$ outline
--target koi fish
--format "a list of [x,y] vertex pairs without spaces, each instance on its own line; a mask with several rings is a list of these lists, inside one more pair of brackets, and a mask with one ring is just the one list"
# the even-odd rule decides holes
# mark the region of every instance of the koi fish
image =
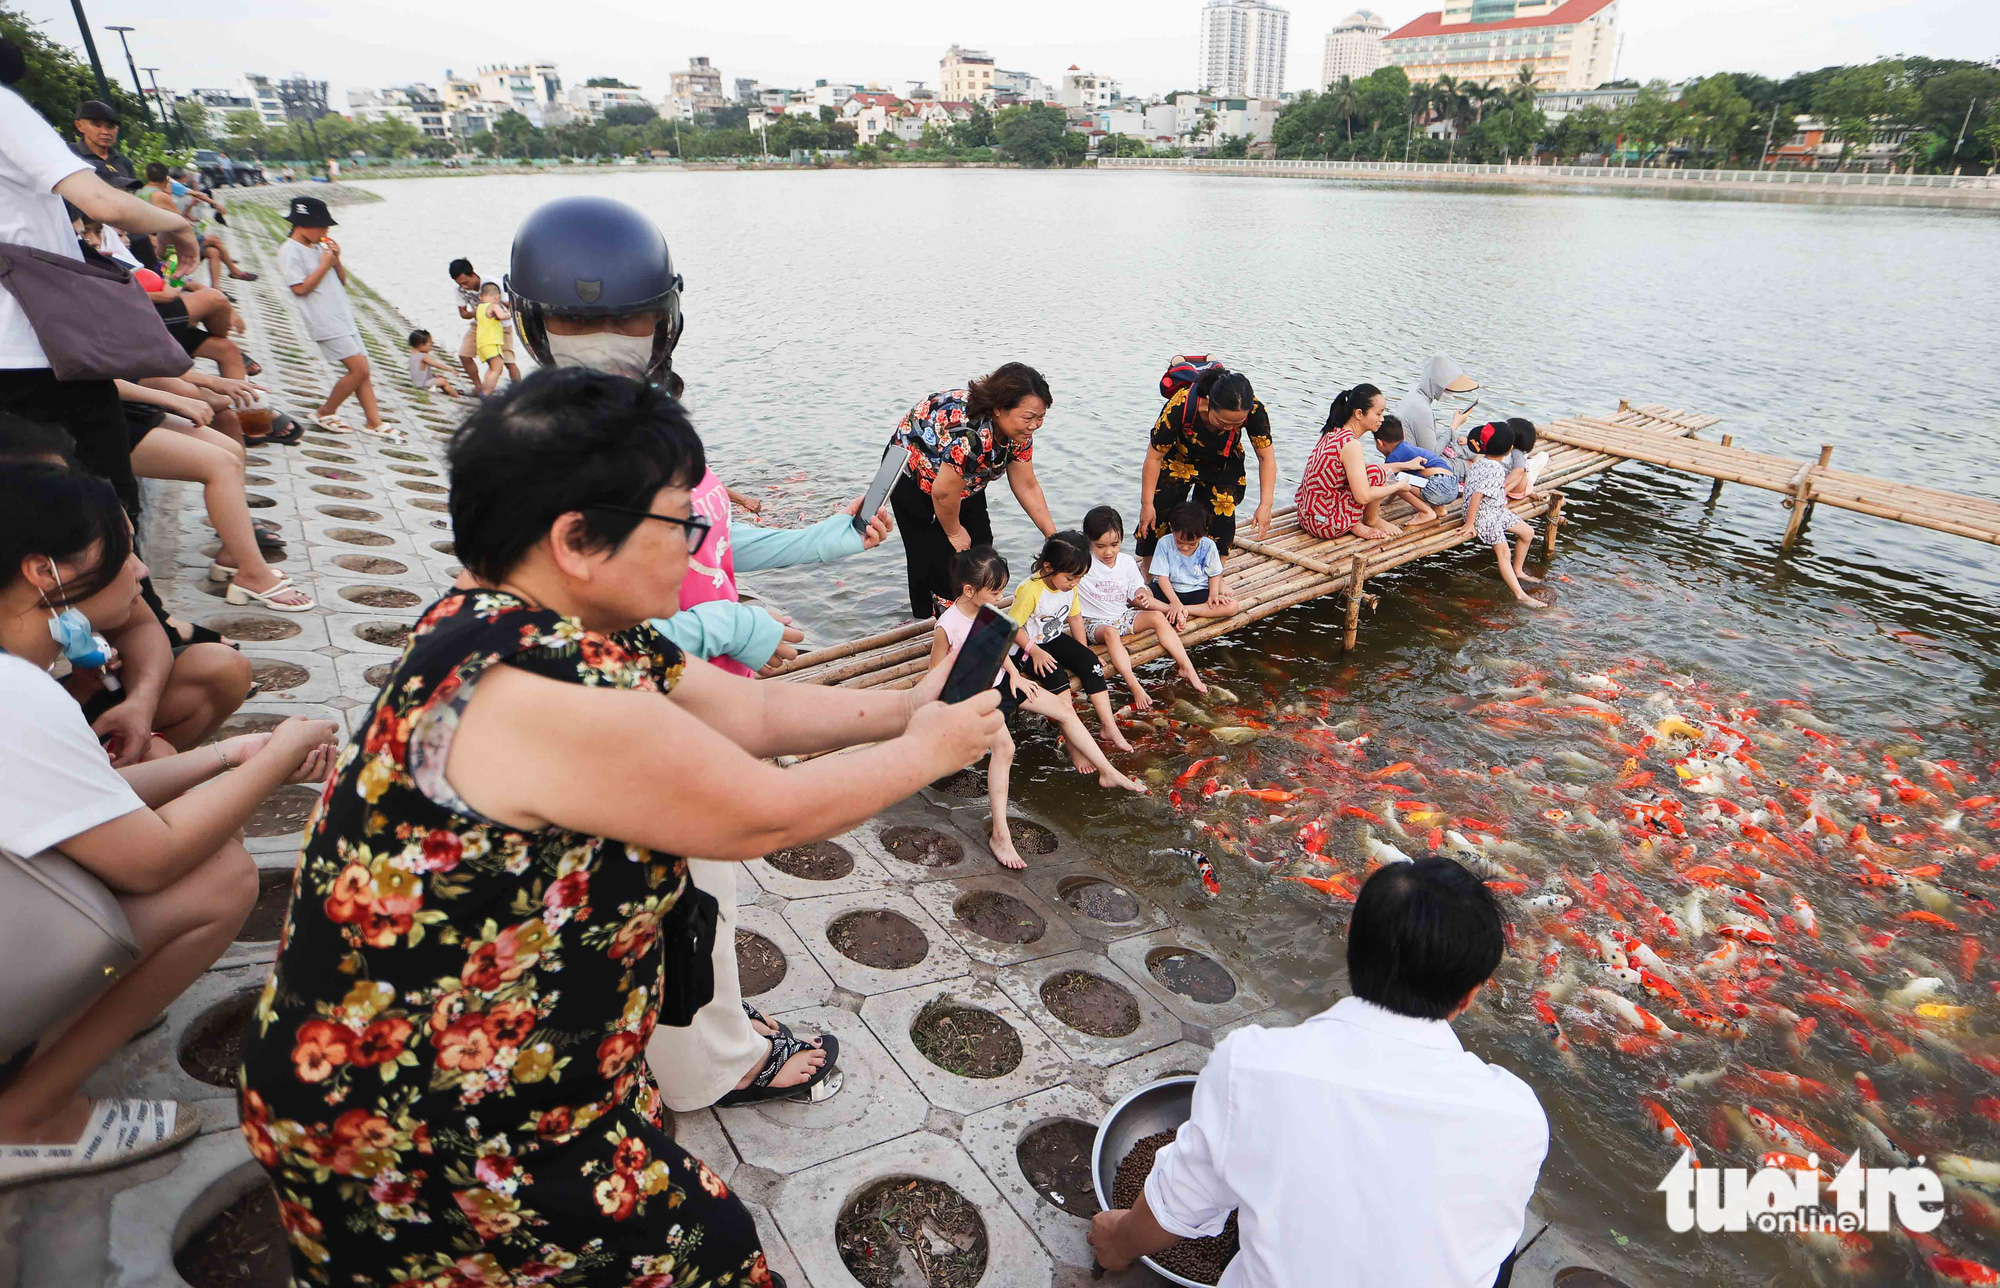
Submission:
[[1371,859],[1384,866],[1396,863],[1408,863],[1413,861],[1411,857],[1396,847],[1378,839],[1364,827],[1362,837],[1364,850]]
[[1172,786],[1176,789],[1186,786],[1204,770],[1220,762],[1223,758],[1219,756],[1198,759],[1192,763],[1173,780]]
[[1299,876],[1287,876],[1285,880],[1301,884],[1328,896],[1338,898],[1348,902],[1354,902],[1357,897],[1357,892],[1349,888],[1341,878],[1318,878]]
[[1641,1103],[1653,1129],[1664,1141],[1690,1156],[1690,1166],[1698,1168],[1702,1165],[1691,1141],[1669,1112],[1658,1100],[1643,1097]]
[[1817,923],[1817,917],[1810,903],[1801,895],[1795,894],[1791,901],[1791,910],[1793,921],[1812,938],[1816,939],[1820,938]]
[[1929,1263],[1934,1273],[1952,1282],[1984,1288],[2000,1284],[2000,1272],[1983,1264],[1953,1255],[1939,1253],[1930,1255]]
[[1297,793],[1274,789],[1238,789],[1234,794],[1269,803],[1285,803],[1298,799]]
[[1656,1016],[1619,995],[1606,989],[1593,987],[1585,991],[1610,1014],[1634,1030],[1647,1035],[1673,1041],[1679,1040],[1682,1035],[1668,1026]]
[[1557,1051],[1567,1054],[1571,1051],[1571,1044],[1561,1028],[1548,991],[1537,991],[1533,996],[1533,1006],[1551,1043]]
[[1183,847],[1172,847],[1153,852],[1158,855],[1171,855],[1189,860],[1194,864],[1205,892],[1211,897],[1220,894],[1220,884],[1213,865],[1206,855],[1199,851]]

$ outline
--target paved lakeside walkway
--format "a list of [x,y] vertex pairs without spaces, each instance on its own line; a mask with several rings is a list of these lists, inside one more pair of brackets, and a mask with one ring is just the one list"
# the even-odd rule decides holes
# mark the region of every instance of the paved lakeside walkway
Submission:
[[[979,1210],[990,1245],[982,1288],[1092,1286],[1085,1221],[1041,1195],[1016,1154],[1030,1134],[1067,1121],[1093,1127],[1124,1093],[1166,1074],[1199,1071],[1218,1038],[1243,1024],[1291,1024],[1299,1017],[1269,1005],[1243,964],[1183,926],[1181,912],[1131,891],[1055,823],[1021,811],[1014,832],[1029,870],[1003,874],[985,849],[984,780],[960,773],[816,850],[815,862],[749,862],[739,876],[739,951],[762,963],[753,1000],[774,1017],[841,1037],[845,1088],[821,1107],[782,1103],[678,1116],[675,1135],[730,1183],[755,1214],[773,1265],[797,1288],[856,1288],[835,1252],[834,1223],[845,1200],[875,1180],[922,1175],[950,1184]],[[400,352],[411,323],[358,281],[351,290],[387,418],[409,432],[406,444],[312,431],[299,446],[253,449],[248,483],[256,513],[282,523],[291,551],[282,568],[320,601],[316,611],[291,616],[225,606],[203,575],[215,543],[192,485],[147,484],[144,542],[159,587],[177,613],[241,638],[264,688],[221,733],[266,729],[296,713],[332,718],[350,735],[418,615],[457,575],[445,506],[444,440],[465,405],[409,391]],[[258,906],[238,943],[169,1011],[166,1025],[133,1041],[88,1086],[91,1093],[175,1098],[199,1105],[204,1131],[184,1150],[119,1171],[0,1194],[0,1288],[173,1288],[175,1255],[218,1213],[256,1194],[264,1182],[237,1131],[233,1091],[203,1056],[240,1025],[269,969],[313,788],[285,788],[250,821],[247,840],[262,873]],[[331,373],[301,336],[275,270],[279,207],[298,188],[281,186],[232,194],[232,250],[262,280],[232,284],[250,330],[243,339],[280,406],[302,416],[318,404]],[[962,1077],[919,1052],[911,1028],[942,1004],[995,1016],[1019,1040],[1020,1060],[1000,1077]],[[871,967],[833,948],[829,928],[854,912],[888,913],[916,931],[924,949],[913,966]],[[1514,1274],[1518,1288],[1548,1288],[1563,1267],[1594,1264],[1645,1285],[1611,1246],[1552,1229]],[[1062,1021],[1061,976],[1091,975],[1138,1021],[1123,1037],[1096,1037]],[[994,907],[1034,933],[1027,942],[997,941],[973,929]],[[1175,989],[1188,964],[1208,971],[1206,1001]],[[332,205],[376,198],[345,185],[309,187]],[[1138,1269],[1094,1282],[1115,1288],[1161,1282]]]

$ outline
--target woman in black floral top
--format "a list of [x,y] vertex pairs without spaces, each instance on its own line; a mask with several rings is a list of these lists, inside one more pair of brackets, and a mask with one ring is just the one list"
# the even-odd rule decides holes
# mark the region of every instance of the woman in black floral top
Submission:
[[[707,535],[687,496],[704,469],[703,450],[676,401],[634,379],[571,368],[537,373],[474,411],[452,443],[452,513],[457,554],[485,589],[456,591],[430,608],[341,760],[311,823],[277,962],[245,1032],[241,1130],[277,1186],[298,1283],[379,1288],[536,1284],[692,1288],[772,1283],[751,1218],[718,1177],[668,1136],[644,1051],[666,997],[684,1015],[700,1002],[684,852],[737,860],[837,833],[982,753],[997,721],[992,698],[943,707],[934,680],[905,696],[749,681],[683,657],[644,620],[673,613],[686,563]],[[875,747],[782,770],[765,758],[865,743]]]
[[1033,467],[1033,439],[1054,400],[1040,373],[1022,363],[1008,363],[967,387],[935,393],[919,401],[899,422],[889,448],[908,452],[909,468],[890,495],[892,509],[905,546],[909,598],[913,618],[931,618],[958,596],[947,572],[954,553],[993,542],[984,489],[1004,474],[1026,514],[1046,538],[1057,530]]
[[1143,567],[1167,529],[1166,518],[1177,505],[1189,499],[1202,506],[1209,516],[1207,532],[1223,555],[1230,553],[1237,525],[1236,515],[1247,489],[1243,438],[1247,435],[1258,456],[1260,497],[1254,520],[1259,540],[1269,532],[1277,471],[1268,413],[1245,376],[1216,364],[1208,367],[1193,383],[1173,391],[1155,422],[1143,468],[1141,513],[1135,551]]

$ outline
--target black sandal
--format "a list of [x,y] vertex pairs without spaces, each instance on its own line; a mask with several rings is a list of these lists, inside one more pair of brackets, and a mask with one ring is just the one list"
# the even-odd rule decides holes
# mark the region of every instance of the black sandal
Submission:
[[230,639],[210,628],[194,623],[182,622],[180,630],[171,626],[167,628],[176,648],[190,647],[202,643],[217,643],[225,645],[240,652],[240,643]]
[[786,1024],[770,1019],[746,1000],[739,999],[740,1004],[748,1017],[753,1021],[771,1026],[780,1034],[788,1038],[793,1036],[792,1032]]
[[[715,1103],[718,1108],[754,1104],[783,1099],[809,1100],[813,1089],[837,1069],[839,1041],[833,1034],[820,1034],[817,1046],[792,1036],[787,1030],[770,1039],[772,1049],[749,1086],[728,1092]],[[825,1053],[825,1062],[808,1080],[792,1086],[779,1088],[771,1086],[772,1081],[790,1059],[799,1054],[817,1048]]]

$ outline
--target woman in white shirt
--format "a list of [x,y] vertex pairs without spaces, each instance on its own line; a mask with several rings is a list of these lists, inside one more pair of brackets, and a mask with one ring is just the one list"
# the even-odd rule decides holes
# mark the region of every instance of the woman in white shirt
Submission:
[[[146,609],[138,587],[145,570],[132,550],[129,523],[108,483],[64,466],[37,463],[0,465],[0,710],[0,850],[25,858],[56,851],[104,884],[117,897],[139,949],[139,959],[68,1024],[57,1024],[27,1051],[0,1051],[0,1187],[112,1167],[173,1148],[199,1128],[197,1112],[176,1102],[89,1099],[80,1092],[86,1078],[204,972],[229,945],[257,896],[256,867],[237,836],[254,809],[280,785],[323,780],[333,760],[335,728],[331,721],[292,719],[270,733],[238,737],[123,770],[114,769],[76,703],[48,674],[62,658],[82,659],[92,650],[91,632],[115,628]],[[8,971],[8,945],[0,941],[0,978]]]

